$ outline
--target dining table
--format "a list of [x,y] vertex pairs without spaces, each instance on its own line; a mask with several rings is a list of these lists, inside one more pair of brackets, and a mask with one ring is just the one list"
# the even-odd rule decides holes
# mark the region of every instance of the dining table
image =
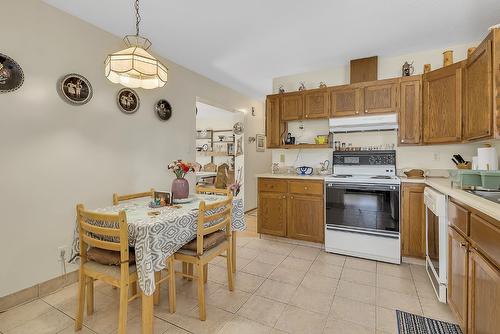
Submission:
[[[225,196],[209,194],[190,195],[189,202],[156,208],[150,208],[150,198],[144,198],[125,201],[118,204],[94,209],[93,211],[103,213],[117,213],[123,210],[127,215],[129,245],[135,249],[135,259],[138,278],[138,285],[141,291],[142,305],[142,320],[143,333],[152,333],[153,311],[153,295],[156,288],[155,273],[165,269],[167,264],[166,260],[184,245],[196,238],[199,206],[202,201],[208,204],[224,200]],[[246,228],[242,198],[233,198],[231,227],[234,236],[238,230],[243,232]],[[79,241],[78,224],[76,224],[72,243],[71,254],[72,261],[77,261],[79,252]],[[103,222],[95,222],[97,226]]]

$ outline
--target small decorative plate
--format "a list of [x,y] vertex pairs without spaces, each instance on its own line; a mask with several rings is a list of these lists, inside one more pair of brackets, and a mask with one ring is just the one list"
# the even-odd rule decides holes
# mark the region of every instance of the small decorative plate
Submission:
[[92,87],[90,83],[86,78],[81,75],[75,73],[71,73],[66,75],[60,79],[58,87],[60,94],[66,102],[75,105],[81,105],[85,104],[91,100],[93,93]]
[[156,113],[160,119],[160,120],[165,121],[166,121],[171,117],[172,113],[172,108],[170,104],[167,100],[163,99],[160,99],[156,104],[155,109]]
[[139,108],[140,104],[140,100],[138,94],[133,90],[129,88],[123,88],[118,92],[117,97],[117,103],[119,108],[123,113],[128,114],[132,114],[136,112]]
[[18,63],[11,58],[4,54],[0,53],[0,93],[7,92],[11,92],[16,90],[21,87],[24,81],[24,75],[22,69]]
[[187,198],[179,199],[174,198],[173,201],[173,203],[178,204],[184,204],[189,203],[193,201],[197,198],[195,195],[189,195]]

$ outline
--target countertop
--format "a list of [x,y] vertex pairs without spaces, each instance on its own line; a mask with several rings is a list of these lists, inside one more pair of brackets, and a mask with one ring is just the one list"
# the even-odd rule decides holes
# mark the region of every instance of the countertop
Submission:
[[263,173],[261,174],[257,174],[256,177],[259,178],[271,178],[292,179],[299,179],[318,180],[324,180],[325,176],[316,174],[314,175],[308,175],[288,174],[277,174],[267,173]]

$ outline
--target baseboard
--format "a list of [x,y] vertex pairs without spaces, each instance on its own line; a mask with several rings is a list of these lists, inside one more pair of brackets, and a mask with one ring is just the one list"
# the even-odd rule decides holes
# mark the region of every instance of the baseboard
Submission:
[[256,210],[257,210],[257,207],[255,207],[255,208],[244,211],[244,214],[247,214]]
[[284,237],[275,236],[264,234],[260,234],[260,238],[264,239],[269,240],[277,241],[290,244],[302,246],[306,246],[320,249],[324,249],[324,245],[323,243],[319,243],[292,239]]
[[0,313],[4,312],[14,307],[47,295],[78,281],[78,270],[76,270],[30,287],[22,290],[21,290],[0,298]]

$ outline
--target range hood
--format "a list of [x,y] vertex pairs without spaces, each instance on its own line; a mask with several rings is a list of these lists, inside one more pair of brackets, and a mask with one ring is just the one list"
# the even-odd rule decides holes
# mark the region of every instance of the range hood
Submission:
[[349,117],[341,117],[333,118],[329,119],[329,123],[330,131],[334,133],[357,132],[371,131],[388,130],[394,130],[398,128],[397,113],[390,113],[392,114],[376,115],[371,116]]

